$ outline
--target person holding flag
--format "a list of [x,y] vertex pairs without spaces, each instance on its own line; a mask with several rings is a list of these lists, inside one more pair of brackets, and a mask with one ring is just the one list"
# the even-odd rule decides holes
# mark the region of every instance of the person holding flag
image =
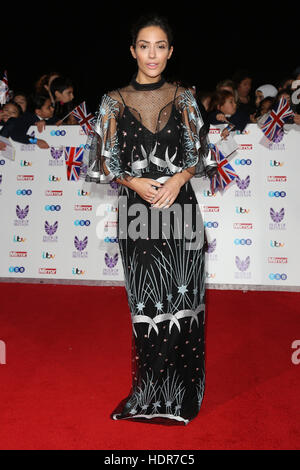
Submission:
[[96,121],[94,116],[91,112],[90,114],[87,110],[86,103],[85,101],[83,102],[77,106],[60,120],[59,124],[60,124],[64,121],[72,114],[78,123],[82,128],[86,135],[88,135],[93,132],[93,127]]
[[50,90],[51,94],[55,101],[54,116],[57,125],[59,125],[68,117],[66,124],[78,124],[71,112],[74,108],[74,87],[72,82],[69,78],[58,76],[51,81]]

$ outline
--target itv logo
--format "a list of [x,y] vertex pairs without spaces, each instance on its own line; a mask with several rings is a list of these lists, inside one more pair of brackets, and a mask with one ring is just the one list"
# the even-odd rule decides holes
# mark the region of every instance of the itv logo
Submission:
[[29,167],[33,165],[34,164],[30,161],[22,160],[20,162],[20,166],[23,167]]
[[246,214],[250,213],[250,209],[236,206],[236,208],[235,212],[238,214]]
[[284,162],[282,162],[274,160],[270,160],[270,166],[273,167],[282,167],[284,164]]

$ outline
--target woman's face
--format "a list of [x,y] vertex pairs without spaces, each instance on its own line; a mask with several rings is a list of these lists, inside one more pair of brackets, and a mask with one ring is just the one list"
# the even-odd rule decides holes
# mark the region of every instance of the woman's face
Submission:
[[165,68],[168,60],[171,56],[173,51],[173,47],[169,47],[168,39],[166,34],[159,26],[150,26],[141,29],[138,34],[135,47],[131,46],[130,50],[134,58],[137,60],[138,70],[137,80],[143,83],[151,82],[159,80],[161,74]]
[[251,89],[251,84],[252,82],[251,78],[245,78],[245,79],[241,81],[238,87],[238,91],[239,95],[243,97],[247,97]]

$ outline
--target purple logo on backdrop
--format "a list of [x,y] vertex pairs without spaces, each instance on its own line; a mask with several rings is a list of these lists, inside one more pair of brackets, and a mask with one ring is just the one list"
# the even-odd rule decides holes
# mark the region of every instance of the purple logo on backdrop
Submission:
[[26,205],[24,209],[21,209],[19,205],[17,205],[16,208],[16,214],[18,218],[18,219],[22,220],[26,218],[28,214],[29,210],[29,205]]
[[108,184],[110,184],[111,188],[116,189],[118,188],[118,183],[114,181],[112,181]]
[[23,210],[18,204],[16,207],[16,211],[17,219],[15,219],[13,223],[14,223],[15,226],[28,226],[29,224],[29,219],[25,220],[29,212],[29,205],[26,205]]
[[217,244],[217,240],[215,239],[214,239],[209,243],[207,245],[207,256],[209,261],[216,261],[218,260],[218,256],[215,252]]
[[242,260],[237,256],[235,257],[235,261],[236,267],[237,267],[239,271],[243,272],[247,270],[250,264],[250,256],[248,256],[244,259],[246,260]]
[[49,160],[49,166],[63,166],[64,162],[62,158],[64,150],[63,147],[57,147],[59,148],[54,147],[50,147],[50,154],[52,158],[50,159]]
[[250,182],[250,175],[248,175],[245,179],[241,179],[238,175],[236,179],[236,181],[235,179],[238,189],[235,190],[235,197],[251,197],[251,191],[252,190],[248,189]]
[[217,242],[216,243],[216,239],[215,239],[213,240],[211,241],[213,242],[208,243],[207,248],[207,253],[211,253],[215,251]]
[[54,160],[57,160],[61,158],[63,154],[63,148],[58,148],[58,149],[54,147],[50,147],[50,151],[51,155]]
[[44,228],[47,234],[50,236],[54,235],[56,233],[58,226],[58,221],[57,221],[52,225],[47,222],[49,221],[45,221]]
[[0,183],[2,183],[2,173],[0,176]]
[[88,243],[88,236],[85,236],[83,240],[79,240],[77,236],[75,236],[74,240],[74,244],[76,249],[81,252],[85,249]]
[[270,215],[272,219],[275,223],[279,223],[283,220],[285,213],[284,208],[283,208],[278,212],[274,211],[274,209],[272,208],[270,208]]
[[55,234],[57,230],[58,226],[58,221],[54,222],[54,224],[52,225],[47,221],[45,221],[44,228],[47,235],[45,236],[43,236],[43,242],[50,243],[54,242],[54,243],[58,242],[58,236],[56,235]]
[[105,253],[105,264],[110,268],[114,268],[117,263],[118,259],[118,253],[117,253],[113,256],[111,256],[107,253]]
[[250,175],[248,175],[245,179],[241,179],[238,175],[236,179],[236,181],[235,179],[237,185],[239,189],[243,190],[247,189],[250,183]]

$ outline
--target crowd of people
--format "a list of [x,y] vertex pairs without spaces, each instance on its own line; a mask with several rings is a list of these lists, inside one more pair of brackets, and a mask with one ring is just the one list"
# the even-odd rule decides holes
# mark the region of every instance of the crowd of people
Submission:
[[[299,96],[295,92],[299,89],[300,96],[300,67],[297,67],[292,75],[284,78],[275,86],[272,84],[264,84],[252,91],[252,85],[253,79],[247,70],[240,70],[231,78],[219,82],[213,92],[207,91],[195,93],[202,116],[207,126],[227,123],[238,131],[242,132],[249,123],[257,123],[259,126],[263,124],[271,110],[276,107],[282,97],[286,99],[290,107],[295,114],[289,122],[300,125],[300,110],[299,99],[292,100],[293,95]],[[230,131],[226,129],[222,136],[225,136]]]
[[[300,93],[300,65],[291,76],[285,77],[277,84],[264,84],[253,90],[253,78],[247,70],[239,70],[233,76],[218,83],[213,91],[196,90],[194,86],[190,88],[195,97],[208,131],[210,125],[215,125],[228,123],[228,128],[223,130],[222,137],[226,137],[231,128],[242,132],[249,123],[263,123],[273,107],[278,103],[281,97],[286,98],[295,114],[291,122],[300,125],[300,105],[290,100],[298,88]],[[41,148],[48,148],[48,144],[43,140],[26,134],[31,125],[36,125],[39,133],[48,125],[66,125],[79,124],[71,112],[75,108],[74,87],[71,80],[57,72],[51,72],[41,76],[35,84],[33,93],[29,96],[23,92],[10,92],[8,102],[0,107],[0,136],[6,137],[21,143],[37,145]],[[5,143],[0,141],[0,150],[5,149]]]
[[[42,148],[48,148],[48,144],[44,140],[30,137],[27,133],[28,129],[33,125],[37,126],[39,132],[42,132],[46,125],[61,125],[63,121],[67,125],[78,124],[77,120],[71,113],[75,106],[74,101],[74,87],[72,81],[56,72],[42,75],[36,83],[34,91],[30,96],[23,92],[10,93],[10,100],[2,106],[0,110],[0,126],[3,126],[0,132],[0,136],[6,137],[21,143],[28,144],[35,144]],[[5,148],[5,143],[0,142],[0,150]]]

